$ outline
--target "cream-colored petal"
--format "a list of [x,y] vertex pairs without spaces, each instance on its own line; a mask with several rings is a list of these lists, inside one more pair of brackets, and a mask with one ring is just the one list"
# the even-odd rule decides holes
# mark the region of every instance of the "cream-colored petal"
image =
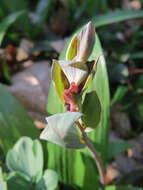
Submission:
[[76,67],[74,67],[72,62],[63,61],[59,61],[59,62],[61,66],[62,70],[67,78],[69,82],[70,83],[74,82],[78,85],[87,77],[88,71],[86,70],[81,69]]
[[93,25],[91,22],[87,23],[87,26],[86,24],[80,33],[78,37],[79,39],[79,47],[77,48],[77,52],[76,61],[87,61],[87,60],[91,53],[92,52],[95,41],[95,30]]

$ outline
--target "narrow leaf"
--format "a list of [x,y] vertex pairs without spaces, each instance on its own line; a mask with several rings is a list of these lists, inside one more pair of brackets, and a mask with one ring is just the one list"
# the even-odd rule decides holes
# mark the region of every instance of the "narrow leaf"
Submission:
[[38,1],[38,2],[35,13],[37,17],[38,24],[40,24],[44,22],[45,22],[45,21],[48,17],[50,14],[49,15],[50,10],[53,5],[53,4],[52,0],[42,0]]
[[133,10],[126,11],[128,10],[120,10],[116,11],[113,11],[110,13],[103,15],[97,17],[92,19],[92,21],[95,25],[96,28],[104,26],[111,24],[117,23],[119,22],[128,20],[138,18],[142,18],[143,16],[143,10],[131,11]]
[[15,22],[23,13],[24,15],[24,11],[21,11],[14,13],[10,15],[3,20],[0,25],[0,46],[1,46],[3,39],[7,30],[9,26]]

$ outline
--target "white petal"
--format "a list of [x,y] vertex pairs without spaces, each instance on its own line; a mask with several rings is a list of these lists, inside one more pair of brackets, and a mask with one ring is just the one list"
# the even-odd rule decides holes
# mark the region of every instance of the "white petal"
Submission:
[[72,148],[83,148],[84,146],[80,141],[79,136],[76,129],[74,125],[75,121],[77,121],[82,115],[82,113],[76,112],[65,112],[67,113],[62,113],[56,114],[52,116],[46,118],[47,122],[47,126],[46,127],[42,132],[40,136],[40,139],[46,140],[53,143],[63,147]]
[[75,67],[74,67],[72,62],[60,61],[59,62],[63,71],[67,78],[69,82],[70,83],[75,82],[78,86],[86,77],[88,72],[85,70]]

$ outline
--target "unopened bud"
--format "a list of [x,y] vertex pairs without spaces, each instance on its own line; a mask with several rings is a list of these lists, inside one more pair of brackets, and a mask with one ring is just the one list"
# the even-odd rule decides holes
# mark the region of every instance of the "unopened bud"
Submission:
[[95,30],[93,24],[90,22],[86,25],[85,26],[80,33],[78,39],[79,37],[79,47],[77,49],[77,54],[76,61],[78,61],[82,62],[87,61],[87,60],[91,53],[92,52],[95,41]]

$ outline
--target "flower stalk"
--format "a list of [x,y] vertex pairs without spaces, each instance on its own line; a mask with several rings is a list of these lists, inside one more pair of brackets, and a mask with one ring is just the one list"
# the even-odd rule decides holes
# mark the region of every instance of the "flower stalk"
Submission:
[[100,181],[102,190],[104,190],[106,185],[105,178],[105,174],[103,165],[101,160],[98,154],[97,153],[96,149],[95,148],[88,138],[84,130],[85,130],[85,127],[84,129],[78,120],[76,123],[78,127],[80,130],[82,137],[82,139],[86,145],[91,155],[94,159],[96,163],[100,178]]

